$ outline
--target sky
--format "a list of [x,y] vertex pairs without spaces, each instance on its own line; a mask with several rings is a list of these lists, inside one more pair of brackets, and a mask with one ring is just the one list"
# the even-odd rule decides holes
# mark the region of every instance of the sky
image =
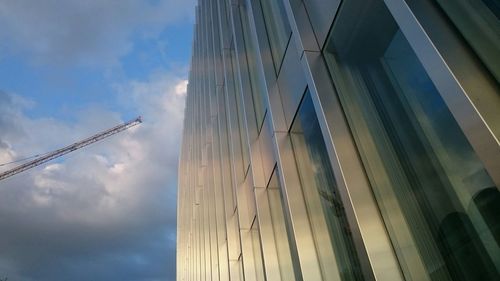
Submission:
[[[48,163],[4,180],[0,182],[0,279],[6,278],[10,281],[111,280],[175,280],[175,262],[177,169],[190,58],[195,0],[1,0],[0,6],[0,164],[54,150],[141,115],[145,121],[140,125]],[[1,171],[14,167],[3,165]]]

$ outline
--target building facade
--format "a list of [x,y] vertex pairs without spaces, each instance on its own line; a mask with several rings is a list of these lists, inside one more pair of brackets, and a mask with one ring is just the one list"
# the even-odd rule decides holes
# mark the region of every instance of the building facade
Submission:
[[196,20],[186,108],[182,149],[179,165],[177,260],[177,280],[500,280],[500,31],[500,5],[496,0],[200,0],[196,10]]

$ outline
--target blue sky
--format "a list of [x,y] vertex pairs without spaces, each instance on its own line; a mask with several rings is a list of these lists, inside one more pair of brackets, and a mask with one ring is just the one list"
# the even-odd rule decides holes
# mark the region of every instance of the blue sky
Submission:
[[108,109],[120,111],[124,110],[117,103],[113,84],[122,83],[132,80],[146,80],[154,72],[172,72],[185,76],[190,56],[190,49],[192,37],[192,24],[186,19],[167,26],[156,35],[151,37],[135,32],[131,32],[129,42],[131,49],[122,55],[118,55],[116,63],[99,65],[87,65],[83,62],[77,61],[70,61],[63,64],[46,61],[39,62],[37,57],[30,56],[31,54],[21,51],[9,50],[0,59],[0,84],[4,91],[15,93],[32,100],[37,104],[26,113],[33,117],[41,117],[45,116],[58,117],[68,117],[66,112],[84,108],[91,104],[98,104]]
[[187,74],[189,68],[195,1],[171,0],[64,0],[8,0],[0,2],[0,123],[0,164],[54,149],[140,115],[145,119],[143,124],[53,162],[0,182],[0,227],[3,231],[0,243],[0,279],[17,280],[175,280],[175,216],[177,161],[180,145]]

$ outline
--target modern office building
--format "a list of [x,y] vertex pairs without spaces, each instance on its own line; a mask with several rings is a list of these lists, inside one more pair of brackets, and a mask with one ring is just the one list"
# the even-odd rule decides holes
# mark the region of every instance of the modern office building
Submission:
[[490,0],[200,0],[196,10],[196,19],[179,174],[177,256],[177,280],[417,280],[500,280],[500,9],[500,1]]

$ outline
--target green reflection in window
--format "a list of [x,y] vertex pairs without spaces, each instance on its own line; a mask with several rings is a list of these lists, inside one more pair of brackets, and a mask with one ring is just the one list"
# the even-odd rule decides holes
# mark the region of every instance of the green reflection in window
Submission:
[[[349,10],[348,16],[341,10],[329,40],[325,54],[345,112],[389,233],[404,272],[409,280],[499,280],[500,258],[499,240],[500,236],[500,198],[498,189],[494,184],[412,49],[382,1],[369,1],[367,5],[357,7],[344,5],[342,9]],[[363,9],[371,12],[360,18],[356,13],[363,14]],[[347,30],[346,26],[357,28]]]
[[322,272],[324,278],[334,278],[335,273],[332,264],[336,264],[342,280],[363,280],[359,262],[345,214],[344,208],[339,195],[323,138],[310,95],[306,93],[290,132],[291,139],[308,213]]
[[270,0],[261,0],[262,9],[263,13],[272,55],[276,72],[279,73],[280,66],[290,38],[291,33],[291,29],[289,25],[284,6],[282,1]]

